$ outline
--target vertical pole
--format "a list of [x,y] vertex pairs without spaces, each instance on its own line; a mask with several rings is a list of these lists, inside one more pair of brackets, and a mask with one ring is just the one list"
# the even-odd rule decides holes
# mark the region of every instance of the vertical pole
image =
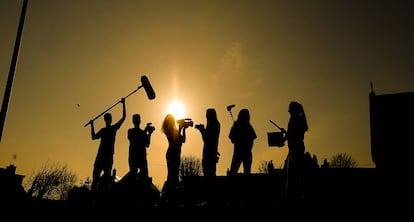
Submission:
[[14,78],[15,70],[17,62],[20,45],[23,28],[25,17],[27,5],[28,0],[23,0],[22,9],[19,24],[18,30],[17,34],[14,48],[13,55],[9,72],[7,83],[5,90],[4,97],[0,113],[0,142],[1,140],[7,111]]

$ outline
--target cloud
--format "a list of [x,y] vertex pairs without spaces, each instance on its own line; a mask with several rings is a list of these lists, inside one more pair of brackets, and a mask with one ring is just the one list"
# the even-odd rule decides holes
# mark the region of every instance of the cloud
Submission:
[[213,84],[220,89],[226,89],[227,91],[239,96],[242,95],[248,95],[252,93],[245,90],[249,88],[249,83],[252,77],[247,75],[246,58],[243,51],[243,44],[239,42],[233,42],[225,49],[224,53],[221,58],[218,65],[218,70],[217,74],[213,76]]
[[244,63],[244,56],[242,52],[243,48],[241,43],[237,42],[235,42],[227,49],[226,50],[223,57],[222,56],[221,63],[219,69],[220,73],[221,73],[227,76],[236,77],[241,77],[243,73]]

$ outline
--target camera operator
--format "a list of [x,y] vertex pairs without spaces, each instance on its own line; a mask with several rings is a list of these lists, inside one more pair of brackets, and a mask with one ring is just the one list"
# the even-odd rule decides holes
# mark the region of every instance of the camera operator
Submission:
[[149,122],[144,129],[140,129],[141,118],[140,114],[133,114],[132,119],[134,126],[128,130],[129,148],[129,155],[128,159],[130,176],[132,176],[132,178],[136,178],[141,179],[148,182],[148,170],[147,153],[146,149],[148,148],[150,144],[151,136],[155,129]]
[[179,180],[179,168],[181,161],[181,149],[183,144],[186,140],[186,127],[181,124],[178,124],[180,126],[177,128],[177,123],[174,116],[171,114],[167,114],[164,119],[162,125],[162,131],[165,135],[168,141],[168,146],[166,154],[167,170],[167,179],[164,185],[163,190],[166,199],[172,204],[174,203],[174,194],[178,184]]

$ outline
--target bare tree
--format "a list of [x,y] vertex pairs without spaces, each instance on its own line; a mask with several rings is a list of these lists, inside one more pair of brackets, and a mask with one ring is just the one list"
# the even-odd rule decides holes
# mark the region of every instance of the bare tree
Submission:
[[61,199],[67,199],[68,191],[74,186],[77,176],[70,171],[66,165],[55,164],[51,164],[47,161],[41,168],[38,172],[32,174],[29,178],[26,186],[29,196],[40,199],[53,199],[57,200]]
[[357,167],[357,163],[356,162],[350,154],[346,153],[339,153],[333,156],[332,155],[329,165],[329,167],[334,168],[355,168]]
[[201,175],[202,171],[201,161],[200,159],[195,157],[196,156],[189,155],[191,156],[183,156],[181,157],[180,168],[180,179],[181,179],[186,176],[197,176]]

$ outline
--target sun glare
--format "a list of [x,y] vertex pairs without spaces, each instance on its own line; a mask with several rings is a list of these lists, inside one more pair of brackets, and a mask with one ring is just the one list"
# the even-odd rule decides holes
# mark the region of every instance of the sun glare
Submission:
[[168,107],[167,112],[171,114],[176,118],[174,119],[179,119],[184,118],[185,114],[185,109],[182,103],[181,104],[178,100],[174,100]]

